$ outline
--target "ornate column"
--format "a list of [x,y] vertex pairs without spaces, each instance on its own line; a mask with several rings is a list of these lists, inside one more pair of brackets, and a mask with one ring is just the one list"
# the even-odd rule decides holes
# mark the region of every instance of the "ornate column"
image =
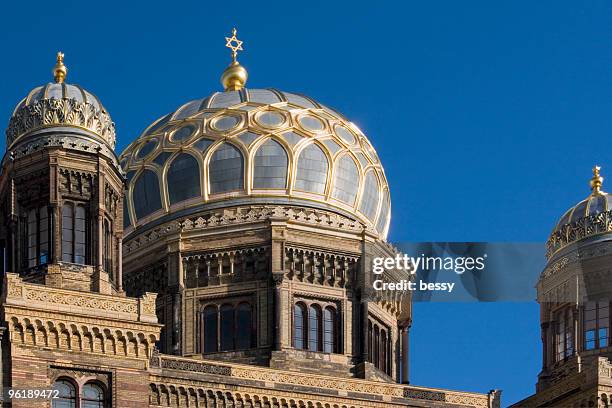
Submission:
[[280,272],[281,273],[273,273],[274,291],[274,349],[279,352],[282,348],[282,293],[281,291],[284,273]]
[[401,384],[409,384],[409,332],[410,324],[411,323],[407,322],[400,326],[400,332],[401,354],[400,352],[401,360]]

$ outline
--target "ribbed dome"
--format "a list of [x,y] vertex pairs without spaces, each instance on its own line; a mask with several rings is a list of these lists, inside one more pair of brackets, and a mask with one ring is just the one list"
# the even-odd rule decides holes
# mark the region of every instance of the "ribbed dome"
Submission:
[[592,190],[592,192],[588,197],[566,211],[556,224],[551,234],[547,243],[547,257],[550,258],[558,251],[572,243],[579,241],[585,238],[604,233],[612,232],[612,195],[601,190],[603,179],[600,175],[600,168],[596,166],[593,170],[594,174],[590,182]]
[[34,89],[18,104],[13,113],[6,132],[7,138],[7,149],[20,139],[38,130],[51,127],[69,127],[84,130],[92,137],[98,139],[108,145],[113,150],[115,146],[115,125],[97,97],[77,85],[62,83],[49,83]]
[[138,227],[160,218],[174,218],[206,207],[245,204],[292,204],[332,210],[359,220],[369,229],[384,239],[390,215],[390,199],[387,181],[375,150],[362,132],[339,113],[305,96],[271,89],[244,89],[215,93],[204,99],[189,102],[153,123],[122,153],[120,160],[128,178],[127,207],[127,224]]

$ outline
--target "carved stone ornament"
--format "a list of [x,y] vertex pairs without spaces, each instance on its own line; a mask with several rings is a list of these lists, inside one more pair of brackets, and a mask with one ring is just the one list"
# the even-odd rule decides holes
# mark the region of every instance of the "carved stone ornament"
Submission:
[[106,112],[98,110],[95,106],[87,102],[80,102],[75,99],[53,99],[44,99],[18,109],[11,118],[6,133],[8,147],[20,137],[28,133],[41,128],[53,126],[72,126],[86,129],[96,134],[114,150],[116,140],[115,126],[110,117]]

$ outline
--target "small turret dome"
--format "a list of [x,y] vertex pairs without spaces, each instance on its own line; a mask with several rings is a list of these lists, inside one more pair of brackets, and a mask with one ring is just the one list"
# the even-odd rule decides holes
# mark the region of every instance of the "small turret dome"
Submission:
[[40,145],[61,145],[65,147],[76,146],[85,150],[99,151],[110,157],[114,156],[113,150],[115,146],[115,126],[110,116],[97,97],[80,86],[63,82],[67,74],[67,69],[63,63],[64,55],[60,52],[57,56],[57,62],[54,68],[54,74],[55,82],[46,84],[35,88],[16,106],[10,119],[6,134],[7,150],[17,153],[32,149],[31,142]]
[[604,178],[600,174],[600,167],[596,165],[593,169],[593,176],[590,181],[591,193],[587,198],[581,201],[566,211],[556,224],[547,242],[547,256],[549,259],[555,254],[563,248],[573,243],[583,239],[611,231],[609,226],[612,226],[612,195],[601,190]]

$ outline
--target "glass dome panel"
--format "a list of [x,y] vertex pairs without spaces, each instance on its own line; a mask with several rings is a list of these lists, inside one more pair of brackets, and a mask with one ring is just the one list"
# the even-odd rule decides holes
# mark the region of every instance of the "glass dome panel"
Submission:
[[137,179],[134,186],[132,200],[137,219],[140,219],[162,208],[159,184],[157,174],[149,169],[143,171]]
[[155,150],[158,145],[158,143],[157,139],[151,139],[151,140],[144,142],[139,149],[137,156],[138,159],[143,159],[145,158]]
[[371,171],[366,174],[364,189],[359,210],[362,213],[371,220],[374,220],[376,213],[378,203],[379,199],[379,194],[378,183],[376,177],[373,171]]
[[246,132],[241,134],[237,137],[247,146],[249,146],[253,141],[257,139],[260,135],[255,133],[250,132]]
[[214,141],[210,139],[203,138],[203,139],[198,140],[193,146],[195,147],[202,152],[205,152],[210,146]]
[[261,125],[268,128],[275,128],[281,126],[285,121],[285,117],[281,114],[277,112],[271,111],[260,112],[256,117],[256,121]]
[[243,157],[240,151],[235,147],[227,143],[223,143],[212,155],[209,166],[210,191],[212,194],[243,189],[244,165]]
[[160,119],[146,131],[147,136],[148,135],[154,133],[161,129],[170,119],[172,115],[171,113],[166,115]]
[[282,134],[282,135],[285,141],[287,141],[290,145],[294,146],[300,141],[303,139],[303,136],[293,132],[286,132]]
[[212,125],[213,129],[220,131],[227,131],[233,128],[238,124],[239,120],[236,116],[222,116],[213,120]]
[[200,169],[197,160],[192,156],[186,153],[182,153],[173,160],[168,170],[167,178],[167,182],[170,204],[172,204],[202,195],[201,194],[200,183]]
[[257,189],[276,188],[286,188],[287,178],[287,171],[288,159],[287,154],[282,146],[276,140],[268,140],[258,149],[255,155],[254,170],[253,188]]
[[577,220],[586,216],[586,205],[588,200],[584,200],[576,206],[574,212],[573,211],[571,222],[575,222]]
[[334,129],[337,135],[344,141],[349,144],[355,144],[356,140],[356,139],[352,132],[351,132],[346,128],[345,127],[340,125],[336,125]]
[[153,163],[155,163],[162,167],[163,167],[167,159],[172,153],[170,152],[165,151],[158,154],[153,161]]
[[317,132],[322,131],[324,128],[324,123],[319,119],[311,115],[307,115],[299,118],[299,122],[301,126],[305,129],[310,131]]
[[383,198],[381,209],[377,223],[376,228],[380,233],[383,233],[385,228],[389,211],[390,203],[389,191],[387,189],[384,193]]
[[602,196],[596,196],[589,200],[589,215],[594,215],[592,214],[600,213],[604,211],[606,197]]
[[183,126],[176,130],[172,135],[172,140],[175,141],[180,142],[188,139],[196,132],[197,128],[196,126],[192,124],[188,124],[188,125]]
[[354,205],[359,185],[359,174],[357,166],[349,155],[345,155],[337,162],[334,177],[334,187],[331,196],[350,205]]
[[123,205],[123,225],[125,229],[131,225],[130,216],[129,218],[128,204],[127,193],[124,198]]
[[321,148],[317,144],[312,144],[303,149],[298,160],[295,187],[298,190],[311,192],[320,194],[324,194],[326,184],[329,165],[328,164],[327,158]]

